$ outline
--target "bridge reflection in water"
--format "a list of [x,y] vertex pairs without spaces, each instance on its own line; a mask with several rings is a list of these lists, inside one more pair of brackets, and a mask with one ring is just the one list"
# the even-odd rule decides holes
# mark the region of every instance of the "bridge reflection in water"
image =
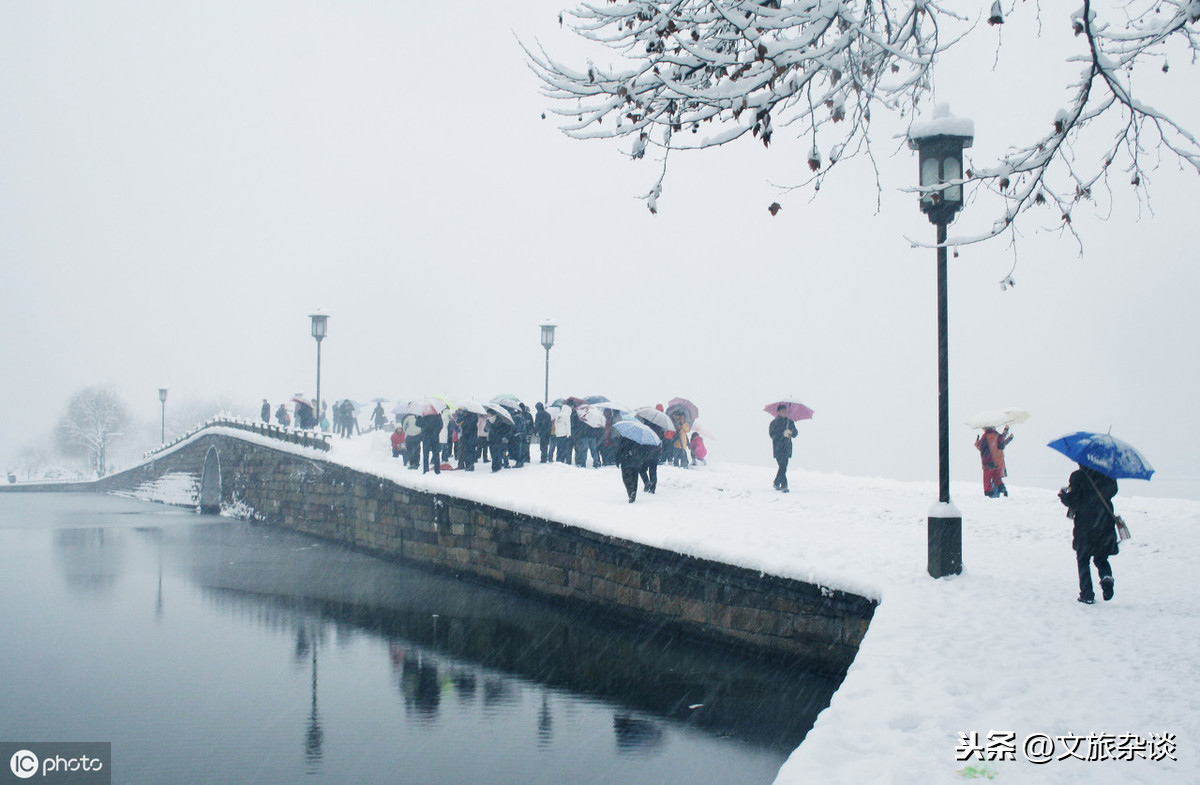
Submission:
[[114,763],[126,782],[323,782],[768,783],[826,705],[838,684],[790,662],[685,639],[668,629],[639,628],[621,620],[597,618],[588,608],[550,605],[373,558],[294,533],[109,497],[25,494],[0,498],[0,550],[8,568],[0,572],[0,656],[9,677],[0,686],[0,705],[29,707],[0,717],[0,738],[87,738],[113,741]]

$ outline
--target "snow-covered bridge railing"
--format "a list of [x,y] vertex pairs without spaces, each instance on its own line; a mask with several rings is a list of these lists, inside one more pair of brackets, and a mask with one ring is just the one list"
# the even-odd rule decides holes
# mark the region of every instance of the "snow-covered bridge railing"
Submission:
[[143,454],[143,458],[148,459],[189,439],[207,428],[216,427],[232,428],[247,431],[285,442],[327,451],[331,448],[329,435],[315,431],[295,429],[249,420],[230,418],[214,418],[201,424],[170,442]]

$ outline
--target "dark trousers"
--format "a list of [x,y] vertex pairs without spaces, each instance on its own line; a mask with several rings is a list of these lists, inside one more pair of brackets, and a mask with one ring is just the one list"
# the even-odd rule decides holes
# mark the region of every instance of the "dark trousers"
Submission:
[[427,441],[423,440],[422,448],[423,460],[423,473],[427,473],[430,468],[430,461],[432,456],[433,469],[436,474],[440,474],[440,458],[439,443],[435,438]]
[[562,436],[556,438],[556,452],[558,462],[570,464],[571,462],[572,449],[570,437]]
[[646,492],[655,494],[657,482],[657,470],[658,464],[657,457],[645,463],[640,469],[639,473],[643,482],[643,487]]
[[491,468],[493,472],[497,472],[502,468],[508,468],[508,458],[505,444],[501,441],[496,442],[489,442],[489,450],[491,454]]
[[778,470],[774,482],[774,487],[778,490],[785,490],[789,487],[786,474],[789,461],[789,456],[776,456],[776,461],[778,466]]
[[1107,577],[1111,578],[1113,573],[1107,555],[1100,555],[1090,556],[1085,553],[1077,552],[1077,565],[1081,598],[1094,600],[1095,597],[1089,562],[1095,563],[1101,582]]
[[539,437],[540,445],[540,463],[551,462],[552,446],[552,441],[550,435]]
[[640,467],[631,465],[622,465],[621,470],[622,479],[630,501],[635,501],[637,492]]

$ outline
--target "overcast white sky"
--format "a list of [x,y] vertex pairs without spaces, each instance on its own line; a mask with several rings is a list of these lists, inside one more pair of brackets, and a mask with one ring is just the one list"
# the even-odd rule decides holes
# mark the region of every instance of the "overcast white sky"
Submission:
[[[577,43],[556,24],[565,1],[462,2],[450,16],[437,5],[400,2],[0,2],[0,312],[3,316],[0,461],[47,437],[72,394],[86,385],[114,384],[138,418],[158,426],[157,387],[168,386],[167,418],[197,402],[225,399],[245,414],[315,386],[315,351],[307,315],[318,306],[331,315],[322,354],[322,397],[407,397],[436,392],[485,398],[505,391],[540,400],[545,363],[537,323],[550,316],[561,325],[551,358],[551,396],[602,393],[635,406],[685,396],[699,404],[713,458],[770,464],[764,403],[790,393],[817,411],[802,427],[794,463],[817,470],[918,480],[937,476],[935,253],[908,240],[932,241],[934,230],[902,188],[916,180],[916,158],[886,130],[902,133],[907,121],[878,121],[881,195],[870,168],[848,166],[812,201],[771,188],[801,178],[809,141],[789,142],[782,127],[769,151],[754,142],[676,158],[654,217],[639,198],[656,178],[657,163],[628,161],[617,144],[569,141],[556,130],[515,38],[537,39],[568,60]],[[950,264],[952,478],[978,478],[978,457],[964,420],[978,410],[1018,405],[1034,413],[1009,449],[1009,485],[1061,486],[1072,464],[1043,445],[1070,430],[1108,430],[1142,448],[1159,472],[1151,483],[1126,482],[1122,492],[1200,496],[1196,398],[1197,260],[1193,248],[1197,177],[1168,162],[1154,177],[1154,200],[1140,206],[1115,176],[1112,214],[1076,211],[1084,256],[1072,240],[1028,225],[1019,245],[1015,290],[999,290],[1014,257],[1004,241],[966,248]],[[996,72],[993,42],[939,72],[938,98],[976,123],[975,159],[989,164],[1022,131],[1038,134],[1064,100],[1060,44],[1077,44],[1068,33],[1032,47],[1011,18]],[[1193,70],[1181,61],[1155,78],[1153,95],[1200,129]],[[970,235],[990,225],[996,213],[973,203],[950,232]],[[1065,18],[1045,18],[1043,35],[1066,27]],[[785,209],[772,219],[765,207],[778,198]]]

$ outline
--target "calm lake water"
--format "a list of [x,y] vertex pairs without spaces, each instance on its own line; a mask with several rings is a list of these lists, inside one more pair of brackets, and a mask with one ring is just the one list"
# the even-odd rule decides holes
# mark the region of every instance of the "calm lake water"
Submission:
[[685,783],[689,785],[770,783],[838,685],[787,663],[771,663],[673,638],[668,633],[599,621],[580,609],[544,604],[373,558],[290,532],[133,500],[87,494],[0,493],[0,741],[111,741],[113,783],[375,783],[440,784]]

